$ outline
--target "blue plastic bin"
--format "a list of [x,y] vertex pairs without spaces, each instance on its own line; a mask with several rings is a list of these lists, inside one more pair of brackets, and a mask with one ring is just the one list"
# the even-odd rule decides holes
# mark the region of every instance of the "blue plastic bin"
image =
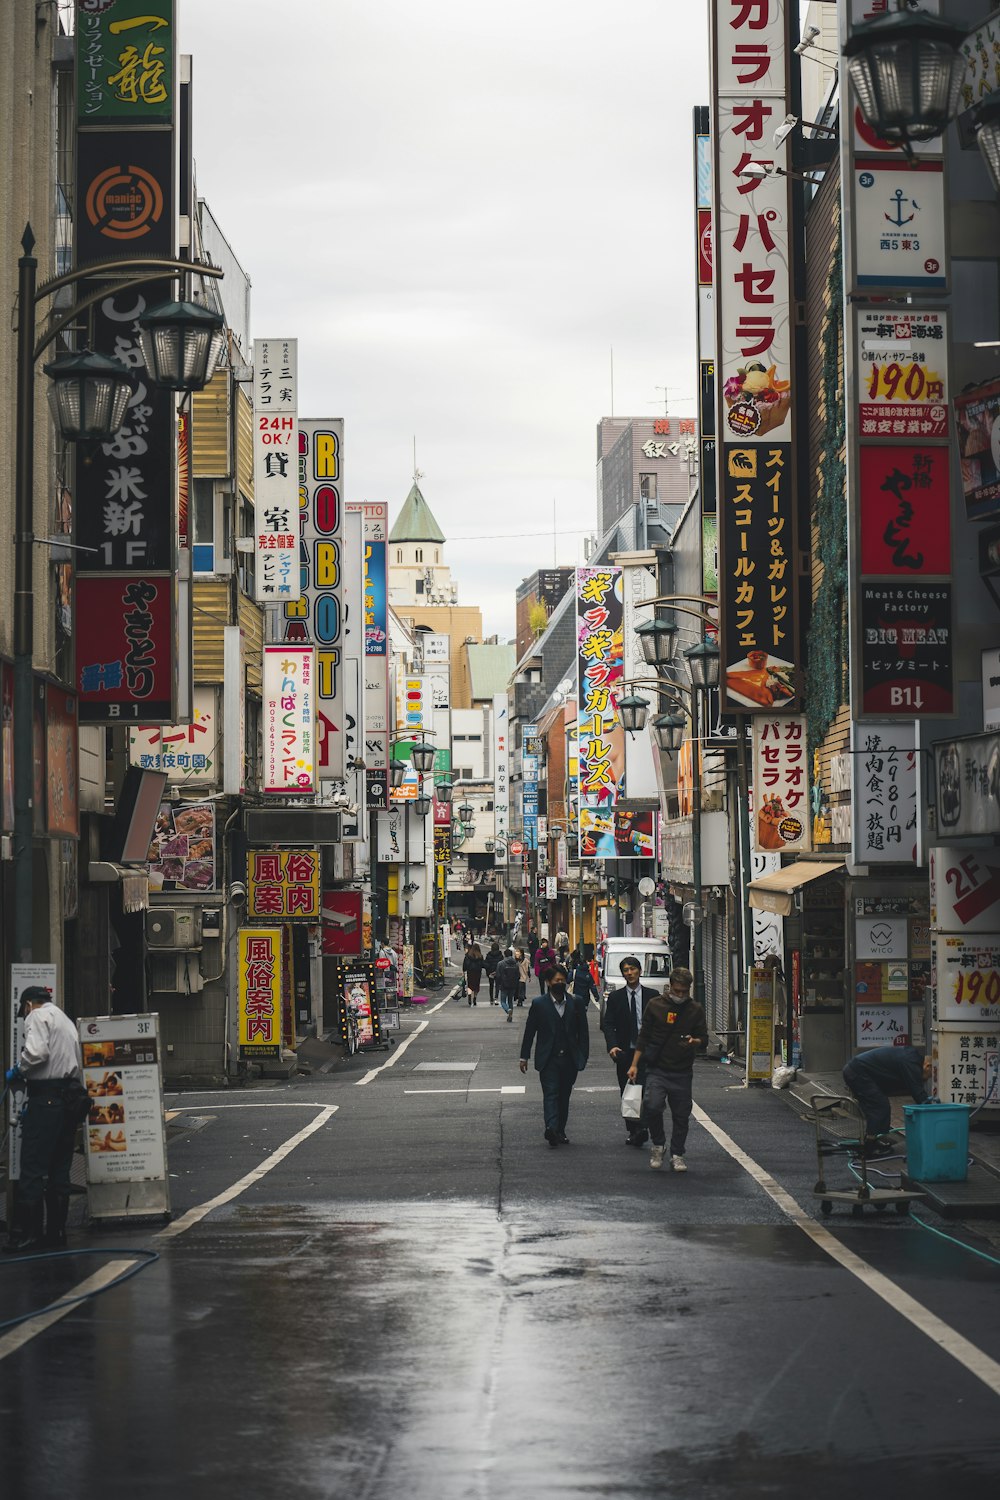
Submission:
[[956,1104],[904,1105],[908,1176],[913,1180],[925,1182],[959,1182],[967,1179],[970,1106]]

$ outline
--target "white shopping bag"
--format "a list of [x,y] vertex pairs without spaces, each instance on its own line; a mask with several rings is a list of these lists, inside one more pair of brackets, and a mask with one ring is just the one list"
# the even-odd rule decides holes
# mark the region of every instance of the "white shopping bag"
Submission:
[[643,1095],[643,1089],[640,1084],[630,1082],[625,1085],[621,1098],[621,1111],[622,1117],[628,1120],[638,1120],[641,1115]]

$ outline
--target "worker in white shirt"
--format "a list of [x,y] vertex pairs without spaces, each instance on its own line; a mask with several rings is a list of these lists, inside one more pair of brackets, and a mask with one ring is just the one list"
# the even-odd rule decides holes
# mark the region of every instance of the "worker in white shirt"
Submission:
[[45,988],[37,985],[26,988],[21,995],[21,1013],[25,1018],[24,1039],[19,1062],[5,1074],[8,1086],[16,1087],[23,1081],[27,1090],[14,1221],[5,1250],[9,1253],[26,1253],[65,1245],[70,1188],[70,1172],[79,1114],[71,1110],[67,1094],[68,1087],[78,1096],[82,1078],[82,1056],[76,1028]]

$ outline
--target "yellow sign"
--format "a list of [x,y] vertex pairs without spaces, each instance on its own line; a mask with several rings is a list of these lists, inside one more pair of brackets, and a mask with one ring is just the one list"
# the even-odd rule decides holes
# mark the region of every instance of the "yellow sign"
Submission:
[[261,929],[239,928],[238,938],[239,1053],[245,1057],[280,1056],[282,1011],[281,998],[283,928],[275,926]]
[[750,972],[748,1015],[747,1065],[746,1074],[747,1080],[759,1080],[770,1079],[772,1073],[774,1049],[775,997],[775,972],[761,967],[753,967]]
[[251,850],[248,856],[247,917],[269,920],[302,919],[320,920],[320,853],[314,849],[292,849],[288,850]]

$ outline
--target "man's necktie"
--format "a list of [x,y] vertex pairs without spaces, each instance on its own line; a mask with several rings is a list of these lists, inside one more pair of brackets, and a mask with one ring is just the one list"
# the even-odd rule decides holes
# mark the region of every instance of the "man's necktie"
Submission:
[[638,1039],[638,1022],[635,991],[630,991],[631,1029],[631,1044],[634,1047]]

